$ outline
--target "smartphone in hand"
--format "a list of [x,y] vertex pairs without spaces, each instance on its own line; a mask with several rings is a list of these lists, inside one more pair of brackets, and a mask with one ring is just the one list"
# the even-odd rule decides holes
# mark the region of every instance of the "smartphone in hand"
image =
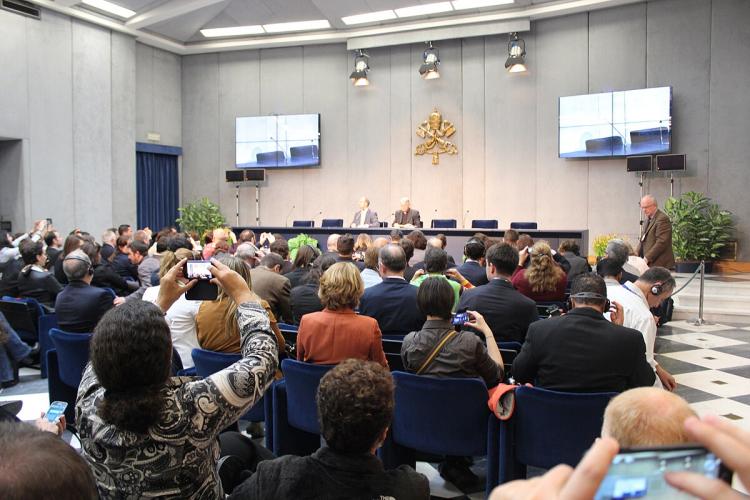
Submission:
[[210,270],[210,261],[196,260],[189,260],[185,262],[183,270],[183,276],[190,280],[198,279],[198,283],[189,290],[185,294],[187,300],[205,300],[212,301],[217,299],[218,295],[218,286],[210,282],[213,276]]
[[464,324],[470,320],[468,313],[464,312],[462,313],[458,313],[453,316],[451,323],[454,326],[464,326]]
[[48,421],[53,423],[57,421],[64,413],[68,405],[65,401],[54,401],[47,410],[45,414]]

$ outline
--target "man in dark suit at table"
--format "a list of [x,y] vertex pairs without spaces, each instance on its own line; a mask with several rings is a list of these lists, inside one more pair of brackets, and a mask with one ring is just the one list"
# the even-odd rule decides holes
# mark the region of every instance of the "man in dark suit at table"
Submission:
[[370,204],[369,198],[363,197],[359,201],[359,211],[355,212],[350,227],[356,228],[357,227],[379,227],[380,225],[378,218],[377,213],[369,208]]
[[487,251],[485,256],[486,264],[486,275],[489,281],[487,284],[463,291],[457,310],[461,311],[474,310],[482,314],[493,333],[497,341],[513,341],[524,343],[529,325],[538,319],[536,305],[534,301],[524,296],[512,286],[510,279],[518,264],[518,250],[513,246],[506,243],[500,243],[491,246]]
[[622,392],[631,388],[654,385],[656,375],[646,359],[646,347],[641,333],[636,330],[622,326],[624,315],[623,307],[616,303],[616,311],[611,313],[611,323],[603,315],[607,307],[607,290],[604,280],[596,274],[588,273],[578,277],[573,284],[571,296],[574,308],[565,315],[539,321],[530,326],[523,348],[513,362],[513,375],[518,383],[532,383],[538,387],[559,391],[592,393],[597,392]]
[[477,287],[488,283],[488,280],[485,268],[485,245],[480,239],[472,238],[467,241],[464,247],[464,255],[466,259],[462,265],[457,268],[458,272],[468,280],[473,285]]
[[389,244],[381,249],[379,253],[379,271],[383,279],[381,283],[366,289],[360,301],[359,313],[376,319],[383,335],[398,335],[403,336],[412,331],[420,330],[427,318],[419,311],[417,303],[418,288],[410,285],[404,278],[404,272],[406,268],[406,255],[401,245]]
[[[59,327],[65,331],[75,333],[91,333],[94,329],[103,315],[115,305],[115,297],[110,290],[90,286],[93,276],[93,267],[87,254],[78,248],[67,255],[63,261],[63,270],[70,283],[56,296],[55,310]],[[121,297],[118,301],[125,301]]]
[[637,252],[639,256],[643,258],[649,267],[663,267],[669,269],[674,269],[675,265],[675,260],[672,245],[672,226],[668,216],[665,213],[658,209],[658,205],[654,197],[650,195],[646,195],[641,199],[640,206],[645,216],[647,217],[645,223]]
[[409,197],[404,197],[400,199],[400,209],[396,212],[392,226],[396,228],[406,228],[410,229],[422,227],[419,211],[411,208],[411,203]]

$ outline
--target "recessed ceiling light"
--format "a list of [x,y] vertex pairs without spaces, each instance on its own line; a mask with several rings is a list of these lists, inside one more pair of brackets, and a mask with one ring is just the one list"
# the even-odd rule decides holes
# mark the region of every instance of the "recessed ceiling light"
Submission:
[[454,0],[450,3],[452,3],[454,9],[459,10],[479,8],[495,6],[502,5],[513,4],[515,0]]
[[82,3],[98,9],[115,15],[124,18],[129,18],[135,15],[136,12],[106,0],[82,0]]
[[384,10],[382,11],[374,12],[362,14],[343,17],[341,19],[344,24],[351,25],[361,24],[395,19],[397,16],[393,10]]
[[395,10],[396,15],[400,18],[434,14],[452,11],[453,9],[450,2],[440,2],[434,3],[417,5],[396,9]]
[[330,28],[330,23],[326,20],[315,20],[313,21],[307,21],[293,22],[269,24],[263,25],[263,27],[267,33],[291,32],[296,31],[317,30]]
[[200,31],[203,36],[208,38],[215,37],[227,37],[249,35],[265,34],[265,32],[261,25],[253,25],[249,26],[241,26],[233,27],[215,28],[201,29]]

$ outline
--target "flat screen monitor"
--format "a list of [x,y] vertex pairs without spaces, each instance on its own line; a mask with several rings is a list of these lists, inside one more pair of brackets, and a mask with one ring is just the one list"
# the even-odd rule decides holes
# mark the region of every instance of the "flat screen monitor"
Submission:
[[670,152],[672,130],[671,115],[672,87],[661,87],[644,89],[562,97],[559,101],[559,158],[583,158],[616,157],[635,155],[645,155]]
[[300,115],[277,115],[236,118],[236,168],[286,168],[320,166],[320,114],[302,114]]

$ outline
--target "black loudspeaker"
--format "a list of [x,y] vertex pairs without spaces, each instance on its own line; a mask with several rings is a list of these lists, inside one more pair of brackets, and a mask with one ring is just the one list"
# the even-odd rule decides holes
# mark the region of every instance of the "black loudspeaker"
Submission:
[[668,154],[666,155],[656,155],[656,169],[659,171],[682,171],[686,170],[686,154]]
[[652,156],[632,156],[626,158],[627,172],[651,172],[653,163]]
[[265,182],[265,173],[266,173],[265,169],[249,169],[245,171],[245,180],[255,182]]
[[245,177],[244,171],[240,170],[227,170],[225,172],[226,182],[243,182]]

